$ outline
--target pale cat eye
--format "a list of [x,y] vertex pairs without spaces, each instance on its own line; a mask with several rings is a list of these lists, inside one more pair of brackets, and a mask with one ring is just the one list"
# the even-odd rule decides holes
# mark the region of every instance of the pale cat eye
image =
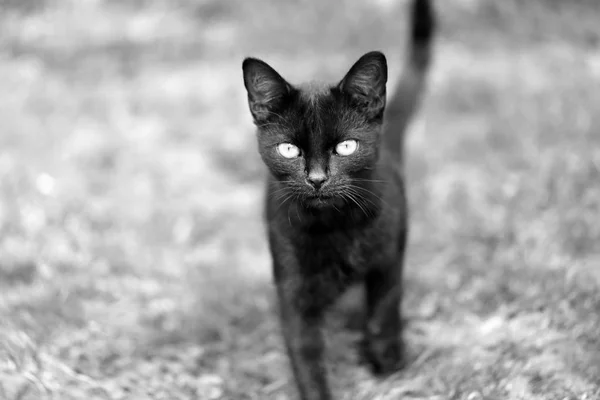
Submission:
[[352,154],[357,150],[358,146],[358,142],[355,140],[345,140],[345,141],[338,143],[335,149],[335,152],[339,155],[343,156],[347,156]]
[[300,153],[300,149],[296,146],[292,144],[288,143],[282,143],[277,146],[277,148],[279,153],[285,158],[291,159],[294,158],[298,157]]

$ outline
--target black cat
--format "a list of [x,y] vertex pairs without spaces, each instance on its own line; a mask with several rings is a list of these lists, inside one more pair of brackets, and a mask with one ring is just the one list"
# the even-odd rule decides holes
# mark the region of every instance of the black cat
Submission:
[[400,307],[402,293],[402,268],[407,235],[407,208],[402,171],[402,152],[403,133],[419,101],[429,64],[431,43],[434,35],[434,14],[429,0],[414,0],[408,58],[396,94],[387,108],[385,126],[387,67],[385,55],[375,51],[363,55],[337,85],[291,85],[262,60],[248,58],[243,61],[244,83],[248,93],[249,105],[257,130],[260,155],[270,172],[266,204],[266,214],[275,282],[279,299],[283,333],[302,400],[331,400],[323,358],[323,339],[320,331],[324,311],[352,284],[363,281],[366,289],[365,353],[375,373],[384,374],[402,368],[403,356]]

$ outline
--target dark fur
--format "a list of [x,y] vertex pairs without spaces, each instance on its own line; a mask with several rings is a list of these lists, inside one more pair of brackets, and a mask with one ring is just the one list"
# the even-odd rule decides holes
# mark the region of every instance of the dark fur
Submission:
[[[402,268],[407,235],[407,210],[401,163],[403,133],[418,103],[430,58],[430,45],[434,30],[432,10],[428,0],[413,0],[412,25],[407,62],[395,96],[386,110],[387,63],[382,52],[370,52],[361,57],[336,86],[294,87],[263,61],[249,57],[243,61],[244,83],[248,92],[249,106],[258,130],[259,151],[270,172],[266,205],[266,214],[275,283],[280,303],[283,333],[302,400],[323,400],[331,398],[323,360],[323,340],[320,330],[324,311],[353,283],[364,282],[366,292],[365,353],[375,373],[384,374],[401,368],[403,360],[400,307],[402,292]],[[357,140],[359,147],[353,155],[341,156],[334,151],[336,144],[349,139]],[[286,159],[276,150],[279,143],[291,143],[302,151],[297,158]],[[384,112],[388,122],[384,127]]]

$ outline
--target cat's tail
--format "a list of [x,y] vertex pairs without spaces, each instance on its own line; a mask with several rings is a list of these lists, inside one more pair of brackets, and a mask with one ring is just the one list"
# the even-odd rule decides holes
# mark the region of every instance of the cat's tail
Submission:
[[436,28],[435,12],[431,3],[434,0],[412,0],[411,11],[411,21],[408,49],[404,67],[392,98],[386,108],[386,124],[384,132],[384,140],[386,147],[402,158],[405,130],[412,117],[419,105],[421,96],[423,92],[431,60],[431,55]]

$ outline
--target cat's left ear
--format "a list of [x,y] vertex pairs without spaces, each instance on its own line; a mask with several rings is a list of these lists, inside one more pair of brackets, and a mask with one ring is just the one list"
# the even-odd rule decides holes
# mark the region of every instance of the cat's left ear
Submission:
[[338,88],[344,93],[350,96],[356,104],[360,106],[370,119],[382,116],[386,103],[387,63],[386,58],[383,53],[375,50],[364,55],[354,64],[346,75],[338,85]]
[[286,97],[292,90],[291,85],[266,63],[261,60],[254,58],[246,58],[242,65],[244,82],[248,95],[248,99],[250,110],[255,122],[258,124],[266,122],[278,109],[283,103]]

